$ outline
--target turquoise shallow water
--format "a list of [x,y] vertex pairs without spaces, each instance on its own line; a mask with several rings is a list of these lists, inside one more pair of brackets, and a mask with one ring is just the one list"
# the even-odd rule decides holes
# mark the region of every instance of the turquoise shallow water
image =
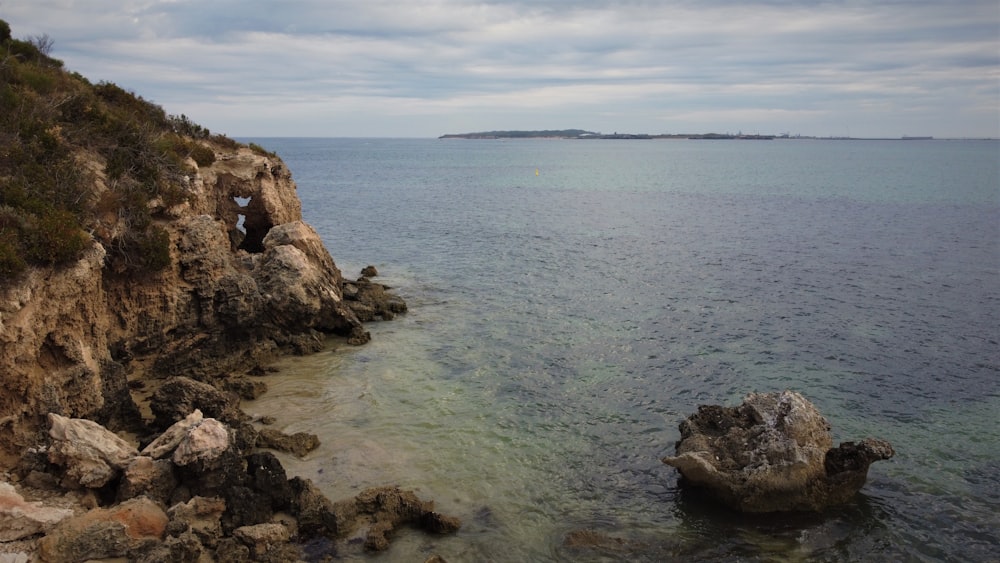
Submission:
[[[324,354],[283,360],[267,395],[246,409],[275,414],[282,429],[318,433],[324,445],[303,460],[284,459],[290,469],[316,480],[334,499],[389,482],[414,489],[466,523],[458,534],[444,538],[402,533],[384,560],[418,560],[433,552],[455,561],[859,560],[983,560],[998,551],[1000,464],[1000,169],[1000,143],[941,141],[464,141],[365,139],[253,139],[282,156],[297,181],[305,215],[348,277],[372,262],[410,305],[410,314],[372,326],[374,342],[356,349],[333,342]],[[868,484],[856,502],[823,515],[765,518],[735,516],[677,488],[676,474],[658,460],[672,451],[679,421],[705,403],[736,404],[747,392],[786,389],[804,392],[832,422],[835,441],[877,436],[893,442],[898,457],[873,465]],[[623,539],[620,550],[576,550],[563,545],[567,534],[583,528]]]

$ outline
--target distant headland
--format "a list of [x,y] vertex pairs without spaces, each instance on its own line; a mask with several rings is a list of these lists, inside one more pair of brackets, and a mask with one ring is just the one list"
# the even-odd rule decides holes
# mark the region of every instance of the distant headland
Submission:
[[438,139],[466,139],[489,140],[524,139],[609,139],[632,140],[665,139],[714,140],[760,140],[793,139],[874,140],[934,140],[932,136],[907,136],[891,138],[867,138],[836,136],[822,137],[784,134],[778,135],[746,134],[742,133],[697,133],[655,134],[615,133],[607,134],[579,129],[564,129],[562,130],[512,130],[477,132],[441,135]]

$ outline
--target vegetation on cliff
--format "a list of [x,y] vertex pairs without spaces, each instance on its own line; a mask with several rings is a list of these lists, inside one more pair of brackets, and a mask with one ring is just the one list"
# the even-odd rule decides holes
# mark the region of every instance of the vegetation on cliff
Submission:
[[135,273],[162,270],[170,261],[166,231],[156,223],[160,212],[185,200],[183,185],[193,168],[191,162],[203,167],[213,162],[216,156],[209,143],[235,147],[237,143],[191,122],[186,116],[170,116],[159,106],[108,81],[93,84],[79,74],[66,71],[61,61],[49,56],[53,42],[46,35],[22,40],[12,38],[8,24],[0,19],[0,285],[15,279],[28,265],[57,265],[76,261],[94,239],[108,250],[108,263],[114,271]]

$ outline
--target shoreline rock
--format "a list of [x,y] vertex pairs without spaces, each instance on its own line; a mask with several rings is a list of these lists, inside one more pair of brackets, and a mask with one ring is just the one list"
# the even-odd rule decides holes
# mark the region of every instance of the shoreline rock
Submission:
[[663,458],[663,463],[677,468],[683,477],[681,484],[704,488],[720,501],[734,509],[745,512],[820,511],[829,506],[845,503],[857,493],[865,483],[869,466],[875,461],[892,458],[894,452],[890,443],[869,437],[859,443],[845,442],[834,449],[829,424],[812,403],[799,394],[791,391],[779,393],[750,393],[738,407],[704,405],[680,424],[681,438],[675,446],[676,455]]
[[391,487],[369,488],[352,498],[331,502],[307,479],[289,478],[274,454],[232,439],[237,430],[196,410],[170,427],[140,451],[92,421],[51,415],[50,443],[46,447],[51,470],[61,473],[64,484],[93,491],[101,504],[89,510],[74,511],[25,500],[11,483],[0,482],[0,549],[15,541],[25,557],[36,556],[42,561],[71,561],[114,558],[142,561],[288,561],[301,559],[304,546],[317,538],[329,542],[331,554],[361,535],[366,551],[384,551],[397,527],[410,525],[434,534],[454,533],[461,525],[459,519],[434,512],[432,502],[419,499],[413,492]]

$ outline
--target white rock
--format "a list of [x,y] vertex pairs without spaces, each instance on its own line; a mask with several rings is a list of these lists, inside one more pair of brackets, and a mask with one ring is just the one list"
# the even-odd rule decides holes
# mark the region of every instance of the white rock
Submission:
[[49,413],[51,445],[49,452],[49,461],[65,468],[64,485],[98,488],[112,480],[138,453],[135,447],[95,422],[83,419],[72,419],[53,413]]
[[[0,482],[0,541],[17,541],[38,534],[43,533],[64,519],[73,515],[72,510],[44,506],[39,502],[26,502],[10,483]],[[0,563],[4,563],[4,559],[0,558]],[[18,559],[7,559],[12,562]],[[14,554],[3,554],[3,556]]]

